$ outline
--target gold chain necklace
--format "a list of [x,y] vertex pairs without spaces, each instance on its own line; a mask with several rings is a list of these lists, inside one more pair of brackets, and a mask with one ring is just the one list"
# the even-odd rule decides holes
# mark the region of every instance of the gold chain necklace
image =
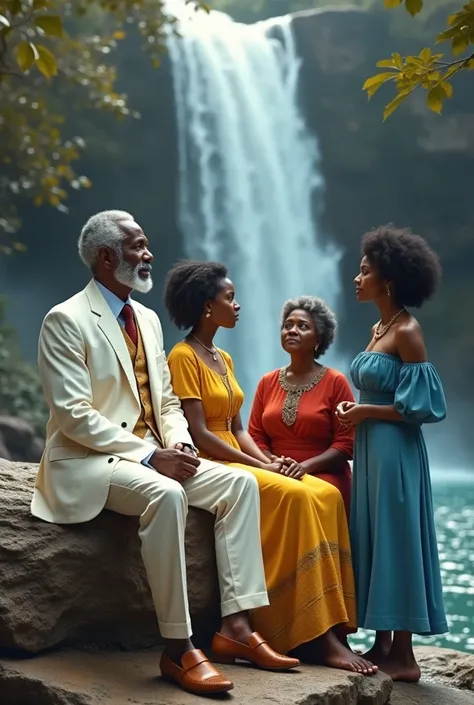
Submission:
[[288,382],[287,377],[287,373],[289,366],[280,369],[279,378],[280,385],[287,394],[282,410],[282,420],[286,426],[292,426],[296,419],[300,399],[304,392],[309,391],[320,382],[327,370],[325,367],[321,367],[312,379],[305,383],[300,385],[293,385]]
[[209,348],[193,334],[191,332],[190,337],[191,337],[203,348],[210,354],[211,354],[213,360],[217,362],[217,349],[214,345],[212,348]]
[[402,313],[407,309],[403,308],[397,312],[390,320],[386,325],[382,327],[382,321],[380,320],[376,325],[374,336],[374,340],[377,341],[385,335],[391,327],[395,321]]

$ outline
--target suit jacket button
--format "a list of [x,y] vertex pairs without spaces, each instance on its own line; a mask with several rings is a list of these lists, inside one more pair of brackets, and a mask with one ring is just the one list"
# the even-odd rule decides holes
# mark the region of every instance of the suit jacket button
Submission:
[[122,422],[121,425],[122,428],[126,428],[127,427],[127,423],[126,422]]
[[112,463],[114,460],[114,458],[109,458],[108,461],[110,463]]

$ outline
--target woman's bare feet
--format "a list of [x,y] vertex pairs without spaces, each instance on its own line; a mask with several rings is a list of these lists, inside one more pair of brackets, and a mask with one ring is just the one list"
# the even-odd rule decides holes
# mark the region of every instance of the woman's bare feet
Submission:
[[364,654],[364,658],[371,662],[381,666],[389,655],[392,647],[392,632],[388,631],[377,631],[374,643],[370,650]]
[[412,683],[416,683],[420,680],[421,674],[420,668],[414,657],[411,661],[402,662],[393,660],[390,656],[389,658],[385,660],[381,668],[382,671],[391,677],[393,681],[400,681]]
[[365,675],[373,675],[378,671],[378,667],[365,658],[353,652],[341,643],[332,630],[330,630],[319,639],[321,652],[321,662],[325,665],[329,667],[352,671]]
[[412,646],[412,633],[405,631],[395,631],[393,637],[393,641],[390,652],[381,665],[381,670],[388,675],[395,681],[403,681],[413,683],[419,681],[421,676],[420,669],[416,661]]

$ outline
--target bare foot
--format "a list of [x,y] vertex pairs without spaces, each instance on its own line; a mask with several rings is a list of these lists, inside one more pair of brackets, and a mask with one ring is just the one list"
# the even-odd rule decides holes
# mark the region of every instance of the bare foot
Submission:
[[378,667],[363,657],[353,652],[344,646],[330,630],[321,638],[322,656],[322,661],[326,666],[356,672],[365,675],[373,675],[378,671]]
[[364,654],[364,658],[371,662],[380,666],[384,663],[388,656],[390,652],[390,647],[386,649],[375,644],[371,649]]
[[420,668],[415,659],[405,663],[390,658],[385,660],[381,668],[381,670],[392,678],[393,681],[400,681],[412,683],[416,683],[420,680],[421,674]]
[[378,632],[373,645],[369,651],[364,654],[364,657],[371,662],[381,666],[388,657],[392,647],[392,632]]

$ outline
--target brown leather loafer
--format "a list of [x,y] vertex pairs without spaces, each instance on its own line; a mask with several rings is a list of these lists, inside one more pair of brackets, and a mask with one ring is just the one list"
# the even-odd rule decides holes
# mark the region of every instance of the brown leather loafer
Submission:
[[219,632],[215,634],[212,644],[212,648],[214,660],[219,663],[234,663],[238,659],[249,662],[264,670],[281,671],[292,669],[300,665],[300,660],[279,654],[271,648],[265,640],[256,632],[250,635],[248,646],[224,636]]
[[202,651],[195,649],[184,654],[181,659],[181,667],[171,660],[164,651],[161,657],[160,663],[161,677],[172,681],[185,690],[191,693],[199,695],[207,695],[226,692],[233,689],[234,685],[230,680],[221,675],[217,669],[211,664]]

